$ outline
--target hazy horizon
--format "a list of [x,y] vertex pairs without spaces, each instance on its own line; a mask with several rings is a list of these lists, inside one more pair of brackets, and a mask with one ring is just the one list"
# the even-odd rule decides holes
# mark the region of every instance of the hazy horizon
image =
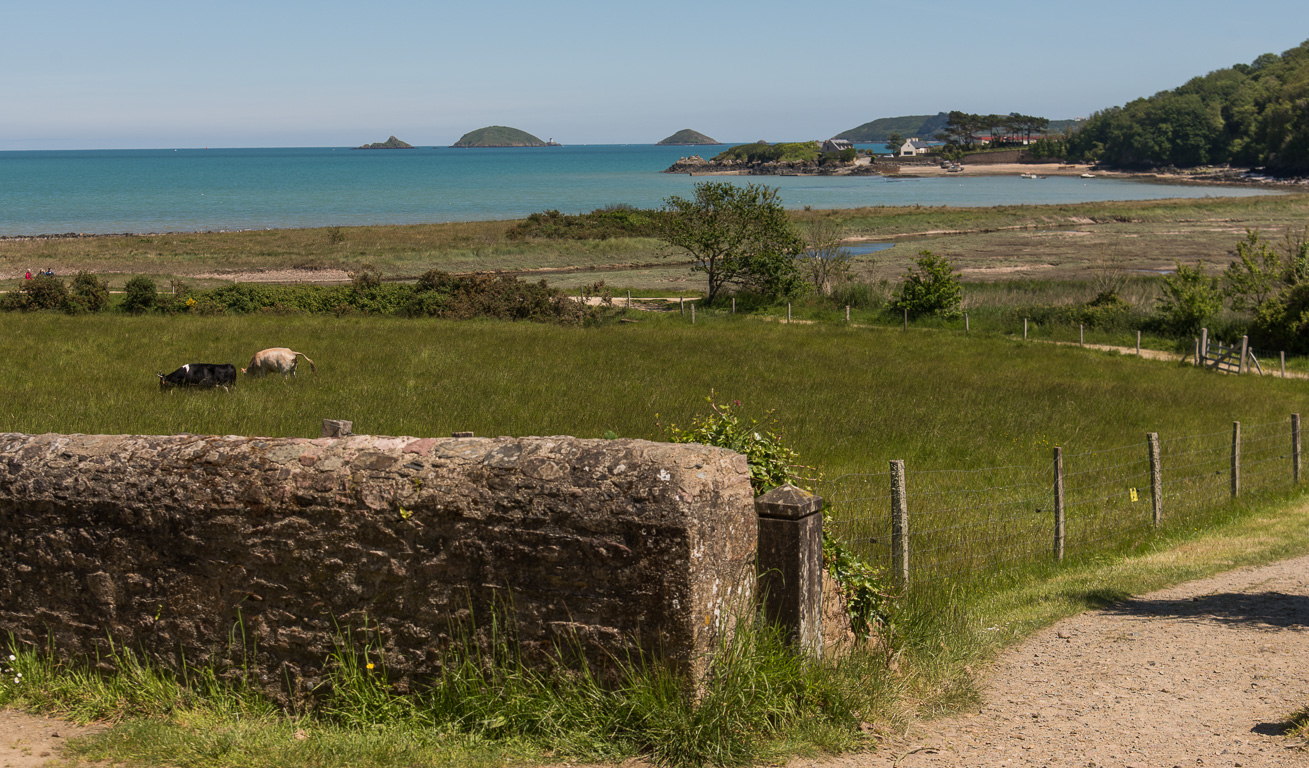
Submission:
[[265,2],[235,0],[220,7],[138,0],[110,5],[83,0],[54,0],[8,8],[0,125],[0,150],[182,148],[353,147],[395,136],[417,146],[450,146],[469,130],[502,124],[566,144],[652,144],[686,127],[726,142],[823,139],[876,119],[954,110],[1029,114],[1068,120],[1177,87],[1194,77],[1294,47],[1309,34],[1309,12],[1300,0],[1251,0],[1237,12],[1213,0],[1146,3],[1106,0],[1093,7],[1040,7],[1016,15],[956,0],[935,3],[909,19],[903,4],[836,1],[796,7],[775,1],[707,4],[675,0],[652,10],[590,1],[545,6],[510,0],[491,7],[437,6],[405,0],[369,10],[341,0]]

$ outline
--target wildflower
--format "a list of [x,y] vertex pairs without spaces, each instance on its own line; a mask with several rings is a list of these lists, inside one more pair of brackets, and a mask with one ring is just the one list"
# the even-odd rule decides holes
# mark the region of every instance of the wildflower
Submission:
[[370,662],[366,664],[366,669],[370,670],[374,669],[374,663]]

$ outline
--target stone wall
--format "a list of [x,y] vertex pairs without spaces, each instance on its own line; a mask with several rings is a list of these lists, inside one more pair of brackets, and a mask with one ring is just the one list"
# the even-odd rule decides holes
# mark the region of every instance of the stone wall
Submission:
[[484,643],[493,611],[507,611],[529,658],[539,659],[560,643],[579,642],[594,663],[639,646],[696,676],[719,631],[730,628],[732,609],[751,596],[757,525],[745,458],[722,448],[629,440],[582,440],[568,437],[444,439],[364,436],[312,440],[203,436],[0,435],[0,634],[70,655],[107,659],[110,641],[143,651],[157,663],[217,666],[221,671],[250,666],[269,693],[301,695],[320,683],[339,637],[367,638],[400,687],[434,673],[460,627],[476,626]]

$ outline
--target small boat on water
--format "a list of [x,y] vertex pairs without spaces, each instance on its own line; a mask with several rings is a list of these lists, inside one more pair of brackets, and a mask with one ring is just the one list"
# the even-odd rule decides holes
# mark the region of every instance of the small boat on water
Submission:
[[1095,178],[1094,174],[1087,172],[1089,173],[1085,173],[1081,174],[1081,178],[1085,178],[1089,179],[1091,178]]

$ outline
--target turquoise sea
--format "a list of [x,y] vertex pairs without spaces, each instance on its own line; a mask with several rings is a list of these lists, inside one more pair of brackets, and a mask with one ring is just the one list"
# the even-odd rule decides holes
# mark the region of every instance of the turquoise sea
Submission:
[[[516,218],[548,208],[574,214],[617,203],[656,208],[669,195],[690,195],[693,184],[705,178],[659,173],[680,157],[693,154],[709,157],[725,148],[640,145],[592,145],[545,148],[481,149],[430,148],[360,151],[341,148],[174,149],[0,152],[0,236],[71,233],[138,233],[410,223]],[[905,178],[763,177],[716,177],[736,183],[758,182],[779,188],[786,207],[840,208],[876,205],[968,206],[1266,194],[1262,190],[1161,185],[1108,179],[987,177]]]

